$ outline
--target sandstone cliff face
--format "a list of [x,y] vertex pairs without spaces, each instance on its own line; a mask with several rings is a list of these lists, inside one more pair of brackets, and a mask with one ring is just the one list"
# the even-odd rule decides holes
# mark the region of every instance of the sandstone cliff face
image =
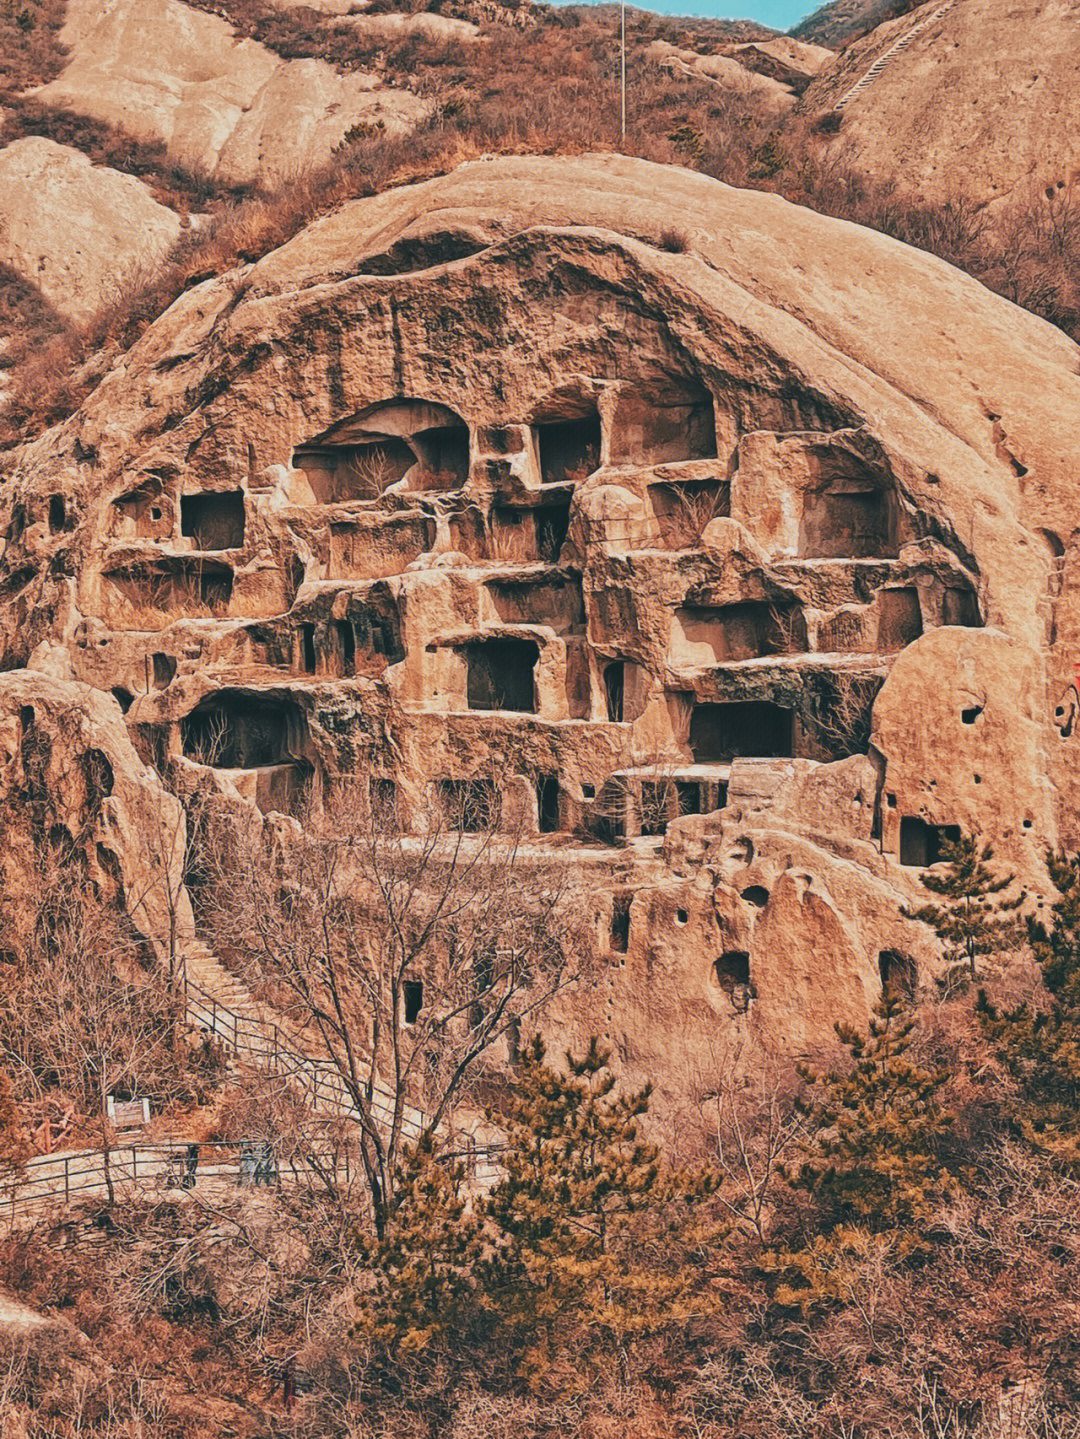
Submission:
[[875,81],[847,104],[836,150],[849,164],[900,192],[938,205],[956,196],[993,208],[1011,197],[1026,198],[1069,191],[1080,170],[1080,55],[1076,44],[1079,14],[1074,0],[1022,0],[1003,7],[994,0],[930,0],[902,17],[883,24],[845,51],[840,63],[820,76],[807,92],[803,104],[812,115],[829,109],[903,34],[923,19],[928,21],[910,45],[893,56]]
[[[286,60],[254,41],[240,39],[224,20],[175,0],[149,6],[137,0],[70,0],[61,36],[69,56],[60,76],[30,93],[46,112],[68,112],[142,144],[164,146],[169,161],[198,178],[211,177],[221,185],[272,191],[329,160],[338,144],[356,128],[406,135],[430,114],[429,102],[365,73],[342,74],[321,60]],[[149,281],[189,221],[155,199],[139,178],[91,161],[80,150],[37,135],[5,142],[4,117],[0,110],[0,259],[62,318],[80,326],[115,302],[132,285]],[[387,41],[416,33],[435,38],[471,39],[478,29],[466,21],[440,17],[388,15],[366,18],[348,14],[358,5],[337,5],[328,11],[346,23],[359,22]],[[7,399],[0,381],[0,406]]]
[[112,693],[159,771],[192,766],[241,801],[286,811],[309,779],[366,770],[420,830],[446,783],[485,786],[498,771],[504,805],[525,811],[537,845],[566,849],[595,881],[598,944],[590,980],[549,1017],[563,1039],[606,1033],[629,1071],[649,1071],[672,1091],[749,1051],[802,1053],[826,1041],[836,1018],[862,1019],[896,956],[929,975],[936,960],[926,932],[899,917],[949,825],[977,829],[1031,882],[1047,843],[1079,843],[1071,681],[1077,630],[1074,453],[1080,351],[1059,333],[945,265],[873,233],[688,173],[614,157],[497,160],[344,207],[260,262],[190,291],[153,326],[73,419],[15,455],[4,499],[3,666]]
[[0,787],[4,803],[4,849],[0,863],[7,899],[17,914],[21,899],[33,906],[34,849],[46,842],[68,865],[78,864],[88,885],[108,900],[119,901],[136,928],[166,959],[192,934],[191,909],[182,883],[186,824],[181,802],[163,788],[158,774],[138,757],[115,698],[99,689],[27,670],[0,674]]

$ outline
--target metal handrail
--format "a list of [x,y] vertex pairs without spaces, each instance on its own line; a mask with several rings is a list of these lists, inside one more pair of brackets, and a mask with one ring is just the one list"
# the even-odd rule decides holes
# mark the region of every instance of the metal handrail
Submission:
[[[34,1157],[17,1170],[0,1171],[0,1212],[14,1220],[16,1210],[107,1189],[110,1182],[115,1185],[147,1183],[158,1180],[173,1158],[184,1155],[192,1141],[180,1140],[128,1145]],[[321,1109],[353,1120],[361,1117],[340,1074],[332,1065],[284,1044],[277,1024],[267,1024],[234,1011],[189,977],[185,963],[181,969],[187,1021],[221,1040],[237,1054],[251,1059],[270,1072],[298,1084],[313,1112]],[[468,1144],[465,1149],[446,1154],[445,1160],[463,1160],[470,1178],[490,1177],[495,1171],[494,1157],[502,1152],[502,1146]],[[373,1088],[372,1116],[387,1126],[393,1122],[395,1101],[392,1091],[376,1084]],[[418,1139],[424,1130],[424,1113],[417,1106],[404,1104],[400,1128],[405,1138]],[[239,1141],[200,1141],[200,1148],[238,1149]],[[348,1150],[344,1152],[347,1183],[350,1176]],[[35,1169],[50,1172],[28,1177],[27,1171]]]
[[[127,1144],[55,1155],[37,1155],[18,1168],[0,1171],[0,1214],[14,1223],[17,1212],[53,1204],[66,1204],[82,1195],[107,1193],[110,1183],[117,1188],[157,1186],[161,1179],[168,1176],[175,1162],[184,1160],[194,1140],[178,1140]],[[244,1145],[260,1143],[256,1140],[197,1141],[200,1164],[194,1176],[194,1187],[205,1187],[206,1181],[227,1178],[237,1182],[244,1177]],[[299,1183],[300,1170],[332,1165],[335,1179],[343,1172],[346,1187],[351,1183],[355,1168],[347,1149],[322,1152],[313,1149],[291,1159],[280,1160],[271,1152],[279,1179],[283,1170]],[[470,1180],[492,1179],[498,1171],[496,1157],[503,1152],[501,1145],[468,1146],[439,1157],[441,1162],[462,1161]],[[217,1151],[219,1156],[212,1171],[202,1161],[206,1150]]]
[[[17,1168],[0,1172],[0,1213],[13,1220],[18,1211],[53,1203],[66,1203],[81,1195],[108,1192],[109,1185],[150,1187],[169,1175],[176,1161],[184,1161],[194,1141],[176,1140],[111,1146],[107,1149],[74,1151],[59,1155],[37,1155]],[[205,1163],[195,1173],[195,1182],[243,1175],[244,1144],[258,1144],[258,1140],[198,1141],[200,1161],[208,1149],[220,1152],[215,1168],[208,1174]],[[335,1176],[343,1169],[346,1184],[351,1183],[354,1168],[347,1149],[327,1151],[323,1157],[314,1149],[299,1158],[299,1168],[312,1168],[315,1161],[333,1164]],[[273,1155],[276,1172],[286,1168],[298,1180],[298,1159],[281,1161]]]
[[[313,1110],[323,1107],[346,1118],[359,1119],[359,1112],[339,1072],[331,1064],[291,1047],[282,1041],[277,1024],[267,1024],[231,1010],[188,976],[185,964],[181,972],[189,1020],[224,1041],[236,1054],[249,1057],[274,1074],[298,1082]],[[391,1090],[374,1083],[372,1087],[371,1112],[376,1121],[386,1125],[393,1123],[396,1098]],[[424,1130],[424,1113],[416,1106],[405,1103],[400,1121],[401,1131],[407,1138],[417,1138]]]

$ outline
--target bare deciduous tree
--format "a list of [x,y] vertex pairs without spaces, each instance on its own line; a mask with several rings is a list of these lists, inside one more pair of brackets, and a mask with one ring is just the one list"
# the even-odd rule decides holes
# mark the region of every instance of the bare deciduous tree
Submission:
[[820,697],[812,722],[813,736],[832,759],[841,759],[866,752],[871,732],[873,704],[882,683],[881,677],[838,670],[828,680],[828,693]]
[[265,823],[254,814],[243,832],[209,846],[214,871],[204,915],[217,951],[289,1014],[323,1053],[358,1121],[360,1158],[377,1226],[381,1228],[403,1144],[419,1135],[443,1138],[482,1088],[497,1046],[513,1049],[522,1026],[534,1021],[547,1001],[574,977],[583,904],[573,902],[572,871],[549,851],[526,844],[522,819],[511,814],[499,775],[438,786],[421,833],[405,825],[391,781],[338,784],[332,796],[314,796],[300,822]]
[[791,1100],[797,1084],[795,1076],[763,1067],[746,1082],[737,1083],[733,1072],[724,1075],[715,1085],[707,1085],[699,1092],[698,1103],[703,1124],[709,1134],[713,1160],[724,1179],[717,1196],[739,1228],[763,1245],[768,1242],[767,1226],[783,1159],[803,1131],[804,1121]]
[[0,1062],[12,1072],[19,1097],[31,1104],[53,1092],[63,1094],[85,1116],[96,1116],[105,1157],[107,1184],[112,1198],[108,1166],[110,1133],[105,1102],[111,1092],[133,1097],[151,1092],[162,1102],[187,1092],[187,1080],[176,1060],[174,1039],[180,1009],[163,970],[138,942],[120,915],[97,901],[82,866],[43,843],[38,854],[35,913],[29,925],[21,908],[17,916],[0,911],[0,942],[10,959],[10,971],[0,995]]

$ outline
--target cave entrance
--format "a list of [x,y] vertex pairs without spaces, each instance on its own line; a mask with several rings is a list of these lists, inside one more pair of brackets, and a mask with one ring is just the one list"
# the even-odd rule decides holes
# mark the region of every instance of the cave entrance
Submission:
[[622,723],[624,719],[625,677],[625,663],[620,660],[612,662],[605,666],[603,673],[607,718],[610,723]]
[[240,548],[244,545],[245,527],[244,497],[242,491],[216,492],[181,495],[181,536],[193,540],[196,548],[203,551],[216,551]]
[[891,995],[903,1000],[909,1000],[915,997],[918,986],[918,972],[915,960],[909,955],[897,950],[884,950],[879,953],[878,963],[883,995]]
[[565,489],[556,495],[545,496],[541,504],[531,507],[496,503],[491,509],[486,544],[486,558],[526,563],[558,564],[569,529],[571,506],[571,493]]
[[628,953],[631,927],[631,910],[632,894],[616,894],[613,898],[610,928],[610,948],[617,953]]
[[470,710],[496,710],[535,713],[537,709],[535,671],[539,656],[539,648],[536,642],[522,639],[500,638],[474,642],[466,648],[467,676],[467,703]]
[[233,571],[229,565],[207,560],[164,557],[157,560],[113,570],[103,575],[107,615],[118,627],[139,628],[159,625],[154,616],[163,615],[171,619],[219,616],[227,612],[232,599]]
[[657,484],[649,487],[649,499],[660,533],[661,542],[664,547],[676,550],[700,546],[704,530],[713,519],[731,517],[731,485],[729,481],[717,479],[698,480]]
[[538,827],[540,833],[557,833],[560,828],[560,791],[558,777],[553,774],[542,774],[537,777],[536,784]]
[[203,701],[181,721],[181,742],[184,755],[195,762],[222,769],[250,769],[294,764],[303,760],[306,730],[302,714],[295,705],[268,696],[223,690]]
[[902,649],[920,637],[923,631],[921,608],[918,590],[912,587],[882,589],[877,596],[878,622],[877,650],[883,653]]
[[957,843],[961,837],[960,827],[955,825],[931,825],[918,816],[902,816],[900,824],[899,860],[902,866],[925,868],[940,862],[944,845]]
[[745,1010],[753,996],[750,978],[750,954],[744,951],[727,951],[715,961],[713,968],[714,978],[720,990],[730,998],[737,1008]]
[[501,795],[495,783],[489,779],[471,779],[467,780],[441,780],[438,784],[438,798],[440,811],[447,826],[452,830],[468,833],[486,833],[497,827],[501,813]]
[[738,757],[773,758],[792,757],[794,750],[794,711],[771,702],[747,701],[743,702],[695,704],[691,714],[689,742],[695,763],[727,763]]
[[969,588],[949,587],[944,590],[942,605],[942,624],[946,626],[978,627],[981,623],[977,598]]
[[715,664],[739,662],[763,657],[802,653],[807,650],[807,628],[802,606],[784,598],[775,602],[753,601],[718,607],[684,606],[676,611],[672,634],[672,658],[675,662],[707,667]]
[[146,481],[113,501],[111,508],[110,531],[117,536],[164,539],[169,535],[172,525],[171,507],[167,506],[163,498],[161,481],[155,478]]
[[494,610],[500,620],[507,625],[537,625],[549,627],[559,634],[579,634],[584,632],[585,612],[580,578],[576,575],[548,575],[542,576],[510,577],[502,576],[488,581],[486,587]]
[[409,438],[420,459],[420,470],[409,478],[412,489],[451,490],[460,488],[467,482],[470,456],[470,439],[467,427],[460,423],[440,426],[418,432]]
[[467,479],[470,459],[470,430],[460,416],[446,406],[422,400],[401,399],[379,403],[296,448],[292,468],[304,472],[312,504],[326,504],[375,499],[391,486],[405,479],[412,490],[454,490],[462,487]]
[[799,555],[803,558],[840,558],[863,559],[895,558],[898,552],[899,515],[892,485],[884,475],[858,455],[836,447],[823,447],[812,452],[811,461],[817,481],[804,495],[799,538]]
[[405,441],[393,436],[382,440],[348,446],[312,446],[296,451],[293,467],[304,471],[316,503],[329,504],[378,498],[389,486],[398,482],[417,462],[417,456]]
[[601,423],[598,411],[594,408],[580,417],[547,421],[536,424],[534,428],[537,441],[542,481],[548,483],[582,480],[599,467],[601,448]]
[[612,464],[657,465],[718,457],[713,396],[693,380],[674,380],[634,393],[624,391],[619,395],[610,424],[609,458]]

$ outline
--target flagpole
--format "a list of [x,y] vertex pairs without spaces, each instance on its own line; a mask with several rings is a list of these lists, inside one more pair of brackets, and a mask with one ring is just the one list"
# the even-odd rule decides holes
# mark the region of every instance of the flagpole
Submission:
[[625,147],[626,129],[626,41],[625,18],[625,0],[620,0],[620,128],[621,142]]

